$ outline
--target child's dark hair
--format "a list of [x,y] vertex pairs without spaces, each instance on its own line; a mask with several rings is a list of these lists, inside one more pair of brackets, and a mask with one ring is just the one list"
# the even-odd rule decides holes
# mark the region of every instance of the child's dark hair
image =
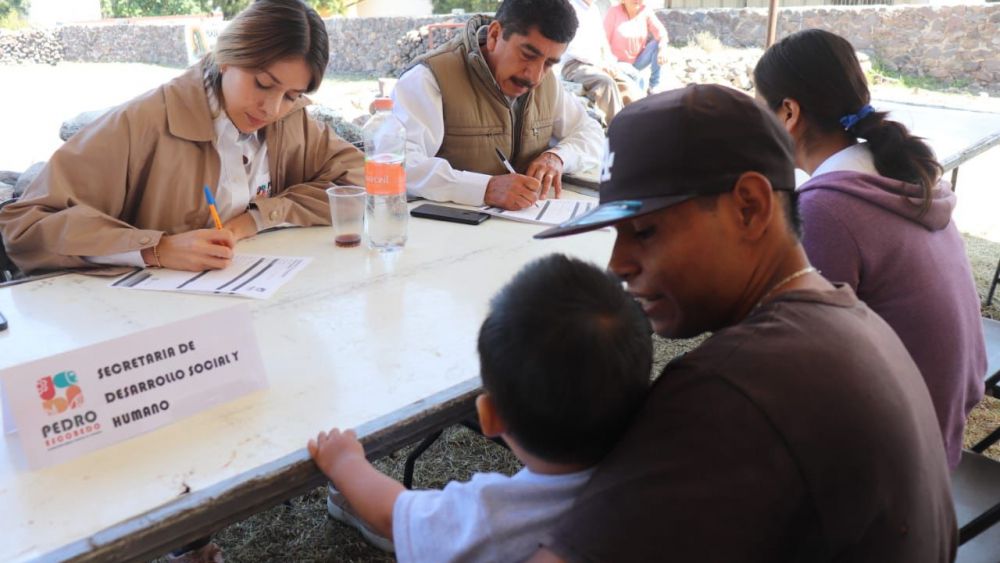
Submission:
[[578,25],[578,21],[574,9],[567,0],[503,0],[495,14],[495,18],[502,26],[502,35],[504,39],[508,39],[512,33],[527,35],[534,26],[546,38],[554,42],[567,44],[574,38]]
[[534,261],[517,274],[492,300],[490,312],[480,330],[478,344],[483,382],[509,432],[529,453],[554,463],[594,463],[603,457],[617,441],[641,403],[649,386],[652,357],[650,324],[634,300],[625,293],[618,278],[580,260],[556,254]]
[[930,148],[921,138],[911,135],[904,125],[887,119],[887,112],[874,111],[867,114],[846,130],[840,120],[846,116],[857,115],[870,103],[870,94],[865,77],[851,44],[841,36],[819,29],[809,29],[791,34],[769,48],[756,65],[754,76],[756,90],[773,110],[777,111],[786,97],[794,100],[800,105],[802,117],[811,128],[824,133],[839,131],[844,135],[867,140],[873,155],[876,169],[883,176],[918,185],[922,188],[921,215],[929,209],[934,187],[943,171]]

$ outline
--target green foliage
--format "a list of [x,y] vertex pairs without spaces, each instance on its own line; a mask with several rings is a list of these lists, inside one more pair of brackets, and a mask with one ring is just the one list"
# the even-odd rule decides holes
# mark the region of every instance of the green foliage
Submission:
[[16,11],[12,11],[4,16],[0,16],[0,29],[15,30],[24,29],[30,27],[28,21]]
[[308,3],[315,9],[323,15],[343,15],[346,11],[347,8],[356,4],[364,0],[307,0]]
[[14,14],[14,18],[26,16],[27,14],[30,2],[29,0],[0,0],[0,17],[5,19]]
[[146,17],[204,13],[210,11],[207,6],[208,2],[200,0],[101,0],[101,8],[103,17]]
[[[103,17],[142,17],[199,14],[211,13],[215,10],[221,11],[225,19],[231,19],[250,4],[251,0],[101,0],[102,13]],[[329,14],[343,14],[347,7],[354,4],[360,0],[306,0],[309,4],[322,13]],[[0,0],[0,15],[3,15],[2,8],[4,2],[25,3],[29,0]]]
[[464,9],[466,13],[487,12],[491,13],[496,11],[500,0],[432,0],[433,9],[433,13],[438,14],[450,14],[453,9]]
[[250,0],[216,0],[211,4],[214,4],[213,9],[216,8],[221,11],[225,19],[231,19],[246,7],[250,2]]
[[911,89],[918,89],[934,91],[944,91],[967,90],[973,84],[968,78],[962,77],[951,79],[939,79],[928,76],[919,76],[909,75],[888,69],[880,60],[873,59],[872,69],[865,74],[869,84],[892,84]]

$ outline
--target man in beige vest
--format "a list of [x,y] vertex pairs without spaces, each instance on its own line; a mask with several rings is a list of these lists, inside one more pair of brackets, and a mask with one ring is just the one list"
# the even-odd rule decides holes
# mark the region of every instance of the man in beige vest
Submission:
[[[473,16],[462,31],[447,44],[415,60],[399,80],[393,92],[395,114],[407,128],[406,172],[408,193],[429,199],[472,205],[488,204],[508,209],[523,209],[548,196],[560,196],[562,174],[597,168],[605,137],[598,123],[589,117],[581,102],[563,90],[551,69],[559,60],[578,27],[575,13],[567,0],[504,0],[493,19],[484,15]],[[497,150],[507,157],[516,172],[510,173],[498,156]]]

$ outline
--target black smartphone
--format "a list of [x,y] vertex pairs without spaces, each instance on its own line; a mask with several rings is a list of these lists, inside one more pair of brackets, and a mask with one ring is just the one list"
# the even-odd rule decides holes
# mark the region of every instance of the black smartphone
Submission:
[[421,204],[411,210],[411,216],[446,221],[472,225],[477,225],[485,221],[490,218],[490,214],[469,210],[456,208],[433,204]]

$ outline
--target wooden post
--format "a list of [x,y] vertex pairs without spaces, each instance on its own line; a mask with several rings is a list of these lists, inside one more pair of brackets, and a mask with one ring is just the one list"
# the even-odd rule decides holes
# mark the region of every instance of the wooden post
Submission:
[[768,24],[765,48],[770,47],[776,40],[776,26],[777,22],[778,0],[769,0]]

